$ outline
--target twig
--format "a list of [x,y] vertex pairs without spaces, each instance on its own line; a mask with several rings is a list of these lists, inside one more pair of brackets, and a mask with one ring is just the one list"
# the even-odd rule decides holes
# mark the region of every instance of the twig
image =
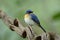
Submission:
[[31,28],[27,27],[24,27],[18,19],[13,19],[6,14],[6,13],[1,10],[0,11],[0,17],[6,25],[8,25],[9,28],[13,31],[17,32],[21,37],[26,38],[27,36],[28,40],[32,40],[33,36],[32,37],[33,33],[30,32],[32,31],[33,32],[32,28],[30,27]]
[[18,19],[13,19],[6,14],[6,13],[1,10],[0,11],[0,17],[7,26],[8,24],[8,26],[11,30],[16,32],[18,34],[23,38],[28,38],[28,40],[60,40],[60,36],[56,35],[58,34],[52,33],[45,33],[38,35],[35,34],[32,28],[33,27],[27,26],[29,27],[24,27]]

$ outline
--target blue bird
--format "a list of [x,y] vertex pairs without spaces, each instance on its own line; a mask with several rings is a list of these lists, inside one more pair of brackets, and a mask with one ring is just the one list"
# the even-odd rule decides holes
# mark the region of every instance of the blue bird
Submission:
[[24,20],[27,24],[31,26],[35,24],[38,26],[46,33],[46,31],[40,24],[39,20],[35,14],[34,15],[32,10],[27,10],[25,16],[24,15]]

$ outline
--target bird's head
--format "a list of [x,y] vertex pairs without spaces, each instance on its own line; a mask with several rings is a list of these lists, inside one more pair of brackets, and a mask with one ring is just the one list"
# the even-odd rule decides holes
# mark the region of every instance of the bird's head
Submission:
[[31,10],[27,10],[26,13],[27,14],[33,13],[33,11]]

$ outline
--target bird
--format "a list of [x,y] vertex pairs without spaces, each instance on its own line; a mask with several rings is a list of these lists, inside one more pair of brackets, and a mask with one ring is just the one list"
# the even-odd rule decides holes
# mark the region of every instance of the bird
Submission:
[[46,34],[46,30],[42,27],[38,18],[33,12],[32,10],[27,10],[24,16],[24,19],[25,23],[31,26],[35,25],[34,24],[41,28]]

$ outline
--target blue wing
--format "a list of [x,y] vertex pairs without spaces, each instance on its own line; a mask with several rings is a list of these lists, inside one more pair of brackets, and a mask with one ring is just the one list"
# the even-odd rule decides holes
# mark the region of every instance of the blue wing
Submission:
[[30,14],[31,18],[34,22],[38,24],[38,27],[39,25],[41,29],[46,33],[46,30],[41,26],[39,21],[36,15],[32,14]]
[[30,14],[32,20],[39,25],[40,25],[40,23],[36,15],[34,14]]

